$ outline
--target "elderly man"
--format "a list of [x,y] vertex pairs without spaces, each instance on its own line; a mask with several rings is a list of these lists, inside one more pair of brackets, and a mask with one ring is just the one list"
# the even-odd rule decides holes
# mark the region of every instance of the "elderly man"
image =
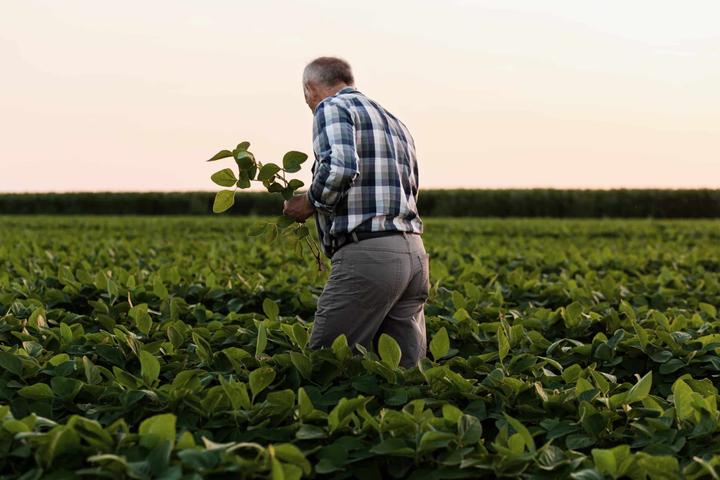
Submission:
[[414,141],[406,126],[391,113],[356,89],[350,65],[342,59],[322,56],[305,66],[303,84],[306,103],[314,113],[313,144],[315,158],[312,183],[306,194],[296,196],[285,202],[284,213],[302,223],[314,213],[319,238],[325,254],[331,258],[332,270],[318,303],[310,341],[311,348],[331,345],[337,336],[345,333],[350,347],[359,344],[375,350],[381,333],[389,334],[399,343],[402,353],[401,366],[414,366],[426,353],[426,333],[423,307],[428,296],[429,282],[428,257],[421,238],[423,224],[417,211],[418,171]]

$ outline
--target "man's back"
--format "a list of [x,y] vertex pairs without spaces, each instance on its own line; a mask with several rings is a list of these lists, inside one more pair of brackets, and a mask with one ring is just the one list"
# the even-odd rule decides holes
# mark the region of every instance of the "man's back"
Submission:
[[347,87],[321,102],[315,110],[313,132],[315,158],[313,184],[310,190],[310,197],[318,210],[318,233],[327,252],[333,237],[350,232],[400,231],[422,233],[423,225],[417,211],[418,181],[418,168],[413,138],[404,124],[381,106],[352,87]]

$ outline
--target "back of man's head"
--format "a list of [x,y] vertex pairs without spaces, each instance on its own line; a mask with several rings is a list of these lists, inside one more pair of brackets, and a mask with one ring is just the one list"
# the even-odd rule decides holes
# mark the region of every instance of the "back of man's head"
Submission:
[[306,84],[311,83],[324,87],[332,87],[341,84],[354,85],[354,79],[351,67],[349,63],[341,58],[333,57],[319,57],[308,64],[305,68],[302,81]]

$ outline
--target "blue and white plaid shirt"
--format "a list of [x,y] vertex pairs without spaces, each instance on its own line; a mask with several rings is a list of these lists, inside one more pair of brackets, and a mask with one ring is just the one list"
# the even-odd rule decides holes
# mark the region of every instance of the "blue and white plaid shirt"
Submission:
[[332,238],[345,233],[395,230],[422,234],[423,224],[417,210],[418,184],[418,169],[414,141],[406,126],[397,118],[353,87],[345,87],[334,95],[323,100],[315,109],[313,131],[313,146],[315,161],[312,168],[313,180],[308,192],[309,199],[316,209],[315,217],[319,239],[326,255],[332,256]]

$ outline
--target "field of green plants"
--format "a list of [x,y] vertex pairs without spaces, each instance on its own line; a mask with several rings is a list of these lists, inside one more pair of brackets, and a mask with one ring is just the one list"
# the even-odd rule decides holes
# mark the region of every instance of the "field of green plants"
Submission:
[[44,217],[0,216],[0,479],[110,478],[161,479],[345,479],[565,478],[718,479],[720,475],[720,416],[717,409],[720,380],[720,221],[428,219],[424,239],[431,258],[431,293],[427,308],[429,357],[413,370],[400,368],[396,342],[386,338],[378,353],[351,351],[341,336],[330,349],[308,350],[307,342],[316,302],[326,277],[309,254],[303,260],[281,243],[245,235],[257,219],[230,217]]

